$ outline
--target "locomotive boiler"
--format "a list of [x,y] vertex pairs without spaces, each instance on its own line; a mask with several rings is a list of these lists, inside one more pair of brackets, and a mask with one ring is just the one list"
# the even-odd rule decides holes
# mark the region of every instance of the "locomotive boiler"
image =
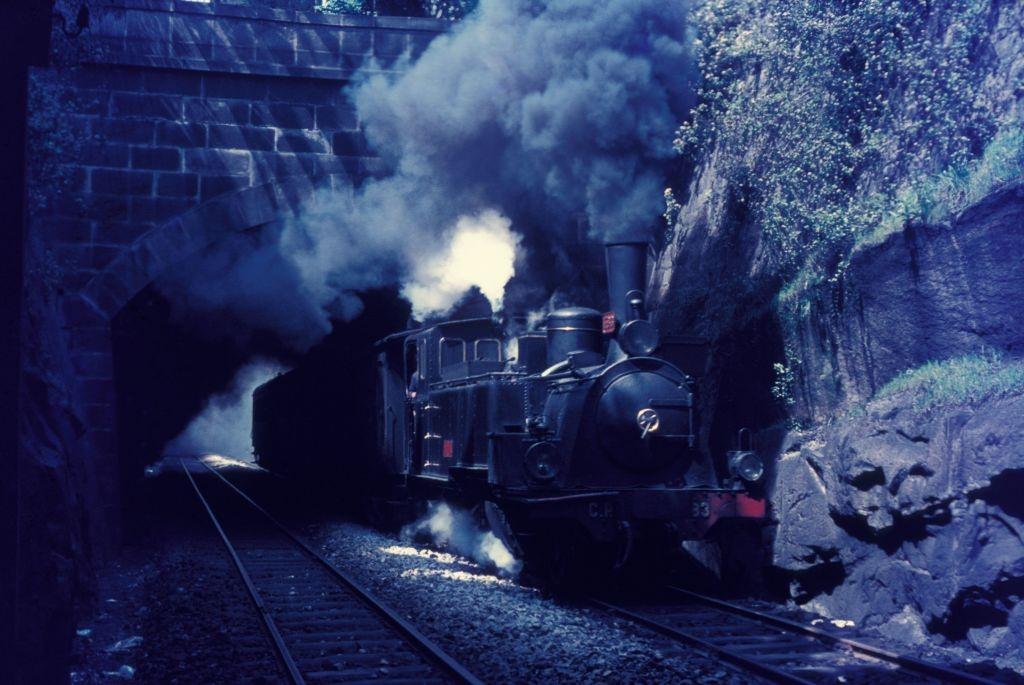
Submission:
[[538,573],[556,581],[622,568],[632,558],[667,559],[687,540],[704,539],[723,519],[763,520],[766,506],[757,489],[765,468],[755,451],[739,449],[728,454],[728,474],[717,475],[711,456],[699,449],[693,379],[668,360],[673,352],[644,314],[647,244],[626,242],[605,246],[610,312],[574,306],[549,313],[544,334],[530,333],[506,341],[500,326],[490,319],[449,321],[388,336],[377,343],[378,383],[377,393],[378,469],[388,486],[388,500],[446,498],[481,507],[494,532]]

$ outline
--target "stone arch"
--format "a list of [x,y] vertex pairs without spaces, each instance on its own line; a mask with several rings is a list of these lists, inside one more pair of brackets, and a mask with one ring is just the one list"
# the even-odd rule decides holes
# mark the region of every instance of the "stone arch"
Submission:
[[219,196],[153,229],[139,237],[124,254],[113,261],[86,284],[81,293],[86,302],[109,321],[144,287],[151,282],[169,265],[233,232],[243,231],[267,223],[288,213],[296,214],[302,202],[312,194],[315,183],[303,176],[263,184]]
[[[93,277],[78,293],[64,295],[62,306],[68,331],[74,376],[72,385],[76,403],[83,410],[82,432],[75,447],[80,460],[91,465],[87,470],[103,511],[89,518],[98,538],[116,546],[120,538],[120,520],[122,473],[118,458],[117,427],[117,399],[114,377],[113,318],[144,288],[175,262],[232,233],[250,229],[298,212],[303,202],[310,198],[319,183],[303,176],[274,181],[219,196],[152,229],[135,240],[126,252]],[[104,538],[99,537],[99,527],[105,529]]]

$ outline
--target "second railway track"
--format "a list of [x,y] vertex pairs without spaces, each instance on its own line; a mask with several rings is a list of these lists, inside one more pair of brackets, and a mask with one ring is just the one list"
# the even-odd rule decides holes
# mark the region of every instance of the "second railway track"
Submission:
[[673,640],[713,653],[721,659],[772,682],[794,685],[819,685],[845,682],[851,685],[901,683],[956,683],[972,685],[997,685],[995,681],[842,637],[821,629],[678,588],[670,587],[655,601],[622,604],[594,598],[593,603],[611,613],[653,630]]
[[217,471],[203,464],[213,477],[208,476],[201,487],[183,461],[184,471],[230,554],[265,627],[290,683],[480,683],[469,671],[339,569],[325,560]]

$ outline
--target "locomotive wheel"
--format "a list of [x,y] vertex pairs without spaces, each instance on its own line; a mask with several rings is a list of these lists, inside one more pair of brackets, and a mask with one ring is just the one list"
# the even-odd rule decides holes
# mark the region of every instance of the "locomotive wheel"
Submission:
[[605,583],[611,577],[614,564],[613,555],[607,550],[597,545],[582,531],[570,526],[561,526],[539,536],[527,558],[527,568],[542,584],[559,593],[572,594],[585,592]]

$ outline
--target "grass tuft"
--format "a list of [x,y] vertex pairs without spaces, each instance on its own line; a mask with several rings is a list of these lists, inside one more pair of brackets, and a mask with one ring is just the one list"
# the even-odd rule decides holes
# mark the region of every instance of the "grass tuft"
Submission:
[[877,393],[876,398],[883,398],[897,394],[914,393],[913,406],[919,410],[926,410],[941,406],[963,404],[977,404],[984,400],[1013,394],[1024,393],[1024,359],[1006,359],[991,349],[978,354],[969,355],[942,361],[934,361],[904,372],[889,382]]

